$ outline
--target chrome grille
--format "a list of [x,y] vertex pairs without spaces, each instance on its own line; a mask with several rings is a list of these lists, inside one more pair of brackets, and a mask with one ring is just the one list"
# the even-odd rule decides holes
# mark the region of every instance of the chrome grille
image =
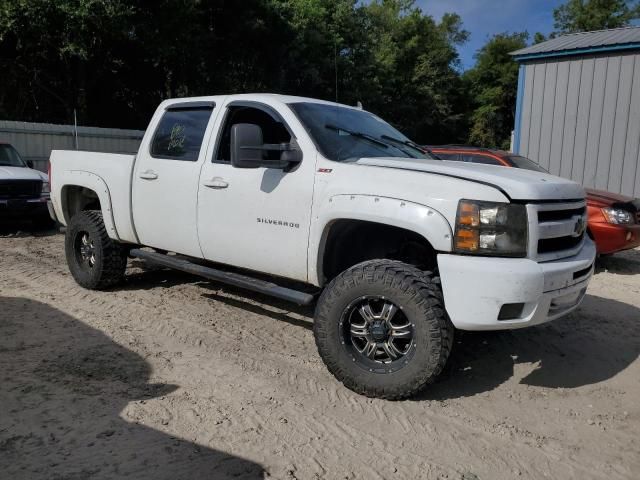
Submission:
[[581,249],[585,240],[587,224],[586,204],[583,200],[578,202],[566,202],[531,204],[527,205],[529,220],[529,257],[538,261],[549,261],[574,255]]

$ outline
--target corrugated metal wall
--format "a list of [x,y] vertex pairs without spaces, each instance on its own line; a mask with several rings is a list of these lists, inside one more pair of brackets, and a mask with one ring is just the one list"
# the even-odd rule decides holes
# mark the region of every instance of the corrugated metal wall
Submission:
[[[43,171],[47,170],[47,162],[52,149],[67,149],[72,150],[76,148],[74,129],[73,125],[61,125],[7,121],[0,121],[0,142],[9,142],[15,147],[25,160],[33,161],[35,167]],[[86,127],[78,127],[77,134],[78,150],[95,151],[111,153],[136,153],[145,131]]]
[[524,67],[524,90],[522,100],[518,152],[532,159],[554,174],[575,180],[585,186],[640,197],[640,53],[619,53],[598,56],[553,58],[526,63]]

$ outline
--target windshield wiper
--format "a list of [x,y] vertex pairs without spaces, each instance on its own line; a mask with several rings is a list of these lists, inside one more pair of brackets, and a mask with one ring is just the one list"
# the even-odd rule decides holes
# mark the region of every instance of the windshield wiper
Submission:
[[340,127],[330,124],[326,124],[325,128],[336,131],[340,132],[341,131],[346,133],[357,138],[365,139],[370,142],[388,149],[391,145],[385,142],[365,133],[354,131]]
[[387,140],[400,144],[410,147],[418,151],[422,154],[427,153],[435,159],[438,159],[429,149],[421,146],[409,140],[403,140],[399,139],[386,135],[382,135],[381,138]]

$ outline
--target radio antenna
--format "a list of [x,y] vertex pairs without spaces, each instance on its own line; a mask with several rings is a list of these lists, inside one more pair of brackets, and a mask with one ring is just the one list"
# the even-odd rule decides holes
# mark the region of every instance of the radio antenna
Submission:
[[338,101],[338,75],[337,54],[337,43],[335,37],[334,39],[334,60],[335,82],[335,98],[336,104]]

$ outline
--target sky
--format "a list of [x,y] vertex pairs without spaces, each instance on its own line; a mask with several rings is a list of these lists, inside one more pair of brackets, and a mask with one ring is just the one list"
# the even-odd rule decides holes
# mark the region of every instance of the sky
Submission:
[[532,38],[536,31],[546,35],[553,30],[553,9],[564,3],[564,0],[418,0],[417,3],[422,10],[439,21],[443,14],[447,12],[457,13],[461,16],[464,28],[470,32],[470,40],[459,48],[459,52],[463,69],[467,69],[473,66],[475,52],[482,47],[488,38],[496,33],[528,31]]

